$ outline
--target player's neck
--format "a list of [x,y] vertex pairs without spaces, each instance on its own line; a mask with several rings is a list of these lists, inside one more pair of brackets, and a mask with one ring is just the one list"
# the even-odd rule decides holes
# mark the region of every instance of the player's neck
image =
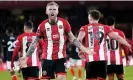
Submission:
[[24,33],[33,33],[31,32],[33,31],[29,30]]
[[48,19],[50,24],[54,25],[55,24],[57,23],[57,16],[55,19],[51,20],[50,18]]
[[98,21],[97,20],[93,20],[93,21],[88,22],[92,24],[98,23]]
[[115,26],[114,25],[111,26],[114,30]]

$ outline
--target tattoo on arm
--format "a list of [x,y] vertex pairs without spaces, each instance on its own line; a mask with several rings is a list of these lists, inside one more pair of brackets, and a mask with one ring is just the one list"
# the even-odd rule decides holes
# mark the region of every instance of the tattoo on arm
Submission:
[[82,47],[82,45],[75,37],[71,31],[69,32],[68,33],[68,37],[70,38],[68,38],[71,43],[77,47],[80,48],[81,45]]
[[41,37],[36,37],[36,38],[31,44],[27,52],[26,57],[27,57],[31,56],[34,51],[36,47],[36,44],[39,42],[40,38]]
[[73,42],[74,45],[79,48],[81,45],[81,43],[76,39],[74,39]]

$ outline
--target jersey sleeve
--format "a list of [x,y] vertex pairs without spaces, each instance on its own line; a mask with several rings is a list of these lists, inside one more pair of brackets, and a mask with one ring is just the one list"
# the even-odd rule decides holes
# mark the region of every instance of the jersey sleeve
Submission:
[[42,35],[43,37],[44,30],[43,29],[44,25],[43,21],[38,27],[37,32],[37,36],[41,37]]
[[[128,55],[129,51],[128,47],[124,46],[126,45],[121,45],[124,51],[126,58],[126,60],[129,60]],[[122,31],[119,31],[119,35],[126,40],[125,35]]]
[[125,35],[122,31],[118,34],[123,38],[126,39],[125,36]]
[[104,26],[105,32],[106,36],[107,35],[111,32],[112,32],[112,28],[108,26]]
[[16,41],[15,47],[20,48],[21,48],[22,44],[21,46],[21,36],[18,36],[17,40]]
[[82,26],[80,29],[80,31],[84,31],[85,32],[86,31],[85,26]]
[[11,63],[11,67],[13,67],[13,62],[14,64],[15,59],[17,56],[19,51],[20,51],[22,43],[21,45],[21,37],[19,35],[16,41],[15,47],[13,53]]
[[43,44],[43,39],[40,39],[39,42],[39,47],[42,48]]
[[64,25],[65,31],[66,32],[70,32],[71,31],[71,27],[68,21],[66,19],[64,22],[65,27]]

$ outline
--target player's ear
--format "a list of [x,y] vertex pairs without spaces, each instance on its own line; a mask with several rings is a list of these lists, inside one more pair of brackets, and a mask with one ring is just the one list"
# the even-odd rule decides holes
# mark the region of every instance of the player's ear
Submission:
[[89,16],[88,14],[88,18],[89,20]]
[[48,14],[48,10],[46,6],[46,14]]
[[48,14],[47,11],[46,9],[46,14]]
[[30,29],[33,31],[34,29],[35,28]]
[[25,27],[24,30],[25,31],[26,31]]
[[57,10],[57,14],[59,14],[59,10]]
[[26,31],[26,27],[24,27],[24,31]]
[[92,21],[94,19],[89,15],[88,17],[89,21]]

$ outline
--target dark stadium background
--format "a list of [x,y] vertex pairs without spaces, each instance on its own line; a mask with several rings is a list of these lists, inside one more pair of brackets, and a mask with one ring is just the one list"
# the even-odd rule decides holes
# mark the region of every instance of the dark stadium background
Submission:
[[[104,19],[108,16],[114,16],[116,19],[116,28],[120,29],[121,30],[125,33],[127,39],[131,39],[131,29],[133,26],[133,2],[129,1],[125,2],[127,1],[56,1],[60,6],[60,11],[59,16],[62,17],[66,18],[69,21],[73,31],[75,33],[80,30],[79,29],[80,27],[86,24],[88,24],[88,18],[87,11],[91,10],[92,9],[96,9],[100,11],[103,15],[100,21],[102,23],[104,23]],[[33,21],[35,29],[34,30],[35,32],[40,22],[41,22],[48,17],[47,16],[45,13],[45,10],[46,4],[49,2],[45,1],[0,1],[0,39],[2,39],[5,34],[5,31],[7,27],[11,27],[15,30],[15,34],[18,35],[23,32],[23,26],[24,22],[29,20]]]
[[[73,33],[76,34],[77,34],[81,26],[88,24],[88,17],[87,13],[89,10],[96,9],[100,11],[103,15],[100,20],[100,23],[104,23],[105,20],[104,19],[108,16],[114,16],[116,20],[116,28],[122,30],[125,34],[127,39],[130,40],[131,40],[133,24],[133,1],[77,1],[57,1],[55,0],[59,5],[60,6],[59,11],[59,17],[63,17],[68,20],[72,28]],[[50,1],[19,1],[15,0],[17,1],[0,1],[0,59],[2,58],[4,62],[5,60],[5,52],[2,52],[2,46],[1,41],[4,37],[6,35],[5,32],[8,27],[12,27],[14,29],[15,33],[15,35],[19,35],[19,34],[23,33],[23,25],[25,21],[31,20],[34,24],[34,31],[36,32],[38,26],[43,20],[47,18],[47,16],[45,13],[46,4]],[[2,64],[0,62],[0,80],[11,80],[11,78],[10,74],[7,70],[6,65],[6,63]],[[125,71],[125,80],[133,80],[133,59],[131,60],[132,64],[132,65],[128,67],[124,67]],[[67,80],[71,80],[72,78],[72,74],[71,76],[70,72],[68,68],[67,79]],[[19,76],[19,80],[21,80],[23,76]],[[82,80],[84,79],[84,74],[82,77]],[[84,71],[84,68],[81,70]],[[115,80],[117,80],[116,77]]]

